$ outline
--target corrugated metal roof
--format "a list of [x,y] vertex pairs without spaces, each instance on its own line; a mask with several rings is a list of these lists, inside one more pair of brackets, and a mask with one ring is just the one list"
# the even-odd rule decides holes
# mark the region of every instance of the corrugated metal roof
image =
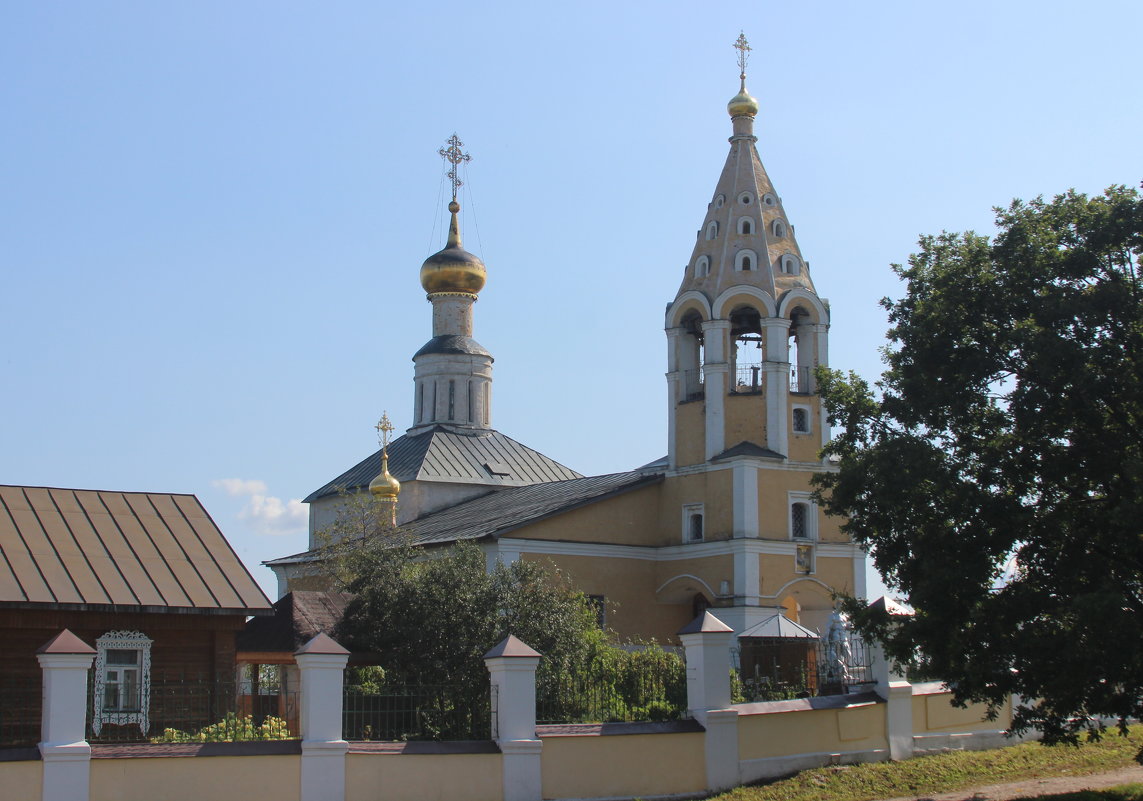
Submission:
[[[580,474],[495,430],[462,432],[437,426],[422,433],[401,436],[389,444],[389,469],[391,474],[401,482],[416,480],[483,484],[491,486],[512,487],[577,478],[582,478]],[[303,499],[307,503],[348,490],[366,487],[381,470],[381,454],[380,449]]]
[[[410,535],[413,542],[420,545],[444,544],[461,540],[469,540],[505,534],[519,527],[606,497],[660,482],[663,475],[633,471],[544,483],[492,492],[404,524],[401,529]],[[265,562],[270,565],[309,561],[319,555],[317,550],[302,553]]]
[[256,613],[271,609],[269,602],[195,495],[115,492],[36,487],[0,486],[0,606],[50,605],[54,607],[145,608],[150,611],[174,608],[206,612]]

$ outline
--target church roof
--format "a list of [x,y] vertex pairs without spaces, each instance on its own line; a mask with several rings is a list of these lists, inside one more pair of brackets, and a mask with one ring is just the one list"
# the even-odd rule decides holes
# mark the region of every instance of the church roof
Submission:
[[219,614],[269,614],[270,603],[198,499],[188,494],[123,492],[0,485],[0,607]]
[[711,461],[725,460],[744,456],[748,456],[784,460],[786,457],[782,454],[749,441],[744,440],[712,457]]
[[[615,495],[661,482],[663,475],[632,471],[543,483],[496,491],[403,524],[401,528],[417,545],[434,545],[503,535],[527,524]],[[309,561],[319,557],[320,551],[315,550],[267,561],[267,565],[285,564]]]
[[342,618],[352,595],[348,593],[319,591],[304,591],[296,590],[287,594],[273,604],[274,615],[267,617],[255,617],[248,621],[245,627],[237,636],[237,651],[242,652],[278,652],[293,653],[320,633],[331,635]]
[[[436,426],[415,435],[405,434],[389,444],[389,472],[402,483],[414,480],[477,484],[506,487],[582,478],[581,474],[518,442],[495,430],[487,429],[464,432]],[[338,494],[341,490],[352,491],[366,487],[381,470],[381,451],[379,450],[302,499],[307,503]]]

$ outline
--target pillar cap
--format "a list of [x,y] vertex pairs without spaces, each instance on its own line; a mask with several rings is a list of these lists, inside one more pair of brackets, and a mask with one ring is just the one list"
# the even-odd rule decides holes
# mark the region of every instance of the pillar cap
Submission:
[[82,640],[68,629],[65,629],[34,652],[38,655],[43,654],[68,654],[91,655],[96,654],[96,650]]
[[528,657],[535,658],[543,655],[526,644],[515,636],[510,634],[503,640],[487,652],[483,658],[488,659],[506,657]]
[[707,633],[732,633],[733,629],[720,620],[708,610],[696,618],[678,632],[679,635]]
[[325,655],[349,655],[350,652],[330,637],[323,633],[319,633],[300,648],[294,655],[322,654]]

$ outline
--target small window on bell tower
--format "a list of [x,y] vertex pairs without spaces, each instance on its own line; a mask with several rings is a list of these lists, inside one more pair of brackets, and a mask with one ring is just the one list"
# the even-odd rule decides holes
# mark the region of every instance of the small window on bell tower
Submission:
[[684,542],[696,542],[703,541],[705,537],[704,520],[704,504],[684,504],[683,509]]

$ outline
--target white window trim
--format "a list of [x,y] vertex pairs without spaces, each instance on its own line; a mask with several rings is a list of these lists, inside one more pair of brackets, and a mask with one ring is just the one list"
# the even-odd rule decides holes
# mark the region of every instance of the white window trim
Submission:
[[[682,542],[686,543],[701,542],[706,540],[706,524],[704,507],[704,503],[691,503],[682,505],[682,515],[681,536]],[[701,516],[703,526],[702,537],[697,539],[692,539],[690,535],[690,523],[691,517],[696,514]]]
[[754,198],[752,194],[748,192],[742,192],[738,197],[738,202],[742,205],[749,205],[753,202]]
[[[93,709],[92,724],[93,732],[98,735],[103,724],[110,723],[121,725],[138,724],[143,735],[147,736],[149,727],[150,678],[151,670],[151,646],[153,641],[139,631],[109,631],[96,640],[97,655],[95,662],[95,688],[92,701]],[[117,649],[136,650],[141,651],[139,684],[140,700],[138,711],[104,711],[103,700],[106,683],[107,651]]]
[[801,263],[797,256],[788,253],[781,256],[781,272],[788,274],[800,274]]
[[709,275],[710,267],[710,261],[708,256],[704,255],[696,259],[695,268],[695,277],[705,277]]
[[752,249],[741,249],[735,255],[735,271],[739,272],[744,271],[742,264],[744,256],[749,256],[751,260],[751,266],[750,271],[755,271],[760,269],[760,263],[757,255]]
[[[755,226],[753,217],[747,216],[743,216],[737,222],[737,231],[739,235],[753,235]],[[749,231],[743,230],[749,226],[751,230]]]
[[786,224],[780,219],[774,219],[772,226],[772,234],[777,238],[784,238],[786,235]]
[[[788,507],[787,514],[788,536],[791,541],[798,542],[813,542],[818,540],[818,509],[810,492],[790,491],[788,495]],[[793,511],[794,505],[800,503],[807,506],[806,537],[795,538],[793,534]]]
[[[802,435],[808,435],[813,433],[813,420],[812,409],[810,406],[801,404],[793,404],[791,411],[791,433]],[[804,410],[806,419],[806,430],[797,430],[794,425],[794,410]]]
[[706,227],[705,239],[708,241],[714,240],[718,234],[718,221],[710,221]]

